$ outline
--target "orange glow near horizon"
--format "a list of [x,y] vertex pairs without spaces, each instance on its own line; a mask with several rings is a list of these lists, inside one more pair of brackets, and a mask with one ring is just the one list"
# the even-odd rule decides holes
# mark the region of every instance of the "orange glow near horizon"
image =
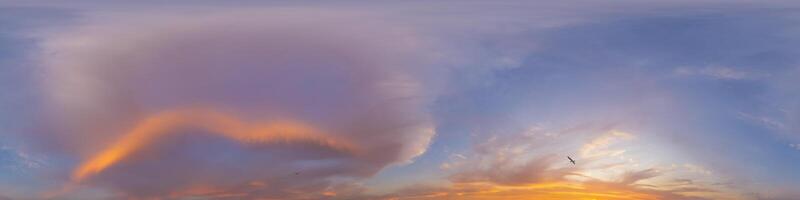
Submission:
[[398,196],[385,199],[440,199],[444,198],[476,200],[488,200],[501,199],[524,200],[534,199],[541,200],[580,199],[584,199],[589,200],[593,199],[614,200],[649,200],[668,199],[672,196],[665,196],[665,191],[655,190],[645,190],[627,185],[603,183],[572,182],[556,181],[552,182],[547,182],[513,186],[509,186],[497,185],[489,182],[457,183],[449,187],[442,190],[410,196]]
[[184,109],[162,112],[145,118],[124,134],[110,146],[95,154],[81,164],[73,172],[72,176],[73,182],[80,182],[91,176],[100,172],[125,159],[135,152],[170,134],[181,133],[175,129],[187,127],[200,128],[219,135],[244,143],[304,142],[309,142],[354,155],[358,154],[355,145],[349,142],[335,139],[308,124],[292,120],[274,121],[267,123],[247,123],[232,115],[208,109],[194,108],[192,109]]

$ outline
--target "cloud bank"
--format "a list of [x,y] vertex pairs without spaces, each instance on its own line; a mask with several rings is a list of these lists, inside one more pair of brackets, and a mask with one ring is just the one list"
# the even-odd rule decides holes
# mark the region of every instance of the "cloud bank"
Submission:
[[337,187],[346,187],[351,181],[372,175],[387,165],[406,162],[425,151],[433,133],[433,124],[424,111],[426,89],[420,86],[423,81],[416,75],[429,64],[430,47],[422,46],[419,38],[409,29],[368,20],[375,17],[360,13],[308,9],[304,10],[273,9],[218,13],[206,16],[162,14],[135,17],[108,15],[91,18],[82,26],[47,36],[43,57],[47,75],[43,84],[48,95],[49,112],[55,118],[59,150],[75,155],[81,161],[72,173],[71,184],[107,187],[120,196],[138,197],[207,195],[211,194],[239,198],[272,197],[318,198],[337,195],[327,190]]

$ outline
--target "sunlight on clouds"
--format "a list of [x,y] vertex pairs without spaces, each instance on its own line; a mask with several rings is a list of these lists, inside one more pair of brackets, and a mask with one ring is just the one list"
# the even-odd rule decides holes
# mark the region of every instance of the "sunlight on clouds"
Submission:
[[41,3],[0,3],[0,71],[8,93],[0,97],[5,112],[0,161],[6,173],[0,173],[0,199],[113,199],[601,199],[606,200],[793,199],[800,174],[793,173],[799,159],[800,96],[797,25],[794,13],[800,4],[778,1],[752,6],[749,0],[729,2],[722,0],[640,2],[633,0],[615,2],[586,1],[572,2],[540,1],[476,2],[464,4],[418,1],[310,4],[302,2],[230,2],[180,1],[165,5],[150,3],[102,3],[96,0],[81,0],[73,5]]
[[610,150],[606,148],[611,145],[618,140],[630,140],[634,136],[628,133],[616,130],[611,130],[606,134],[599,137],[584,145],[583,146],[580,151],[582,157],[586,158],[590,158],[608,156],[615,156],[623,153],[625,150]]
[[[233,193],[244,191],[248,196],[241,198],[294,197],[310,193],[320,195],[328,187],[345,187],[340,192],[356,187],[357,180],[372,176],[388,166],[408,164],[427,150],[437,130],[425,106],[436,91],[438,80],[430,79],[431,56],[436,48],[417,35],[411,27],[383,23],[376,13],[317,8],[276,9],[262,8],[220,11],[201,16],[185,13],[155,12],[147,16],[112,13],[94,13],[79,24],[45,36],[42,43],[43,86],[49,115],[53,115],[52,135],[60,144],[58,151],[79,158],[66,188],[89,186],[103,189],[123,197],[138,198],[160,197],[200,183]],[[262,188],[245,184],[251,181],[263,181],[272,187]],[[152,176],[153,183],[135,180],[143,176]],[[215,146],[211,148],[194,147],[198,143]],[[287,180],[296,170],[304,173]],[[238,170],[240,174],[230,176],[230,170]]]
[[91,157],[76,170],[73,175],[74,181],[79,182],[91,175],[97,173],[119,161],[125,159],[128,155],[169,134],[179,133],[174,130],[185,127],[200,127],[209,131],[244,143],[305,142],[312,142],[322,146],[356,155],[358,154],[356,146],[347,142],[332,138],[305,124],[291,121],[250,124],[230,115],[207,109],[190,109],[165,112],[148,117],[122,136],[119,140],[108,148]]
[[650,200],[663,199],[665,196],[657,194],[661,191],[656,191],[633,188],[620,185],[601,183],[583,183],[561,182],[546,182],[540,183],[515,186],[500,186],[489,183],[454,184],[451,188],[427,194],[422,194],[407,196],[402,196],[386,199],[440,199],[444,198],[469,199],[516,199],[520,200],[533,199],[555,200],[566,199],[600,199],[623,200]]
[[[576,165],[567,164],[566,158],[554,155],[552,146],[568,142],[547,136],[552,131],[540,128],[515,135],[490,137],[486,142],[476,145],[482,153],[474,157],[463,158],[451,155],[449,161],[440,165],[443,170],[454,173],[450,176],[451,185],[426,193],[409,196],[404,196],[413,199],[455,198],[462,199],[610,199],[623,200],[648,199],[735,199],[739,194],[731,189],[715,184],[725,179],[714,177],[710,171],[696,164],[669,164],[668,160],[653,162],[639,154],[626,155],[624,150],[634,148],[638,151],[650,151],[657,150],[640,147],[643,142],[651,143],[655,141],[637,139],[633,133],[616,129],[604,130],[585,129],[585,132],[602,132],[594,137],[587,138],[586,142],[576,147],[581,154]],[[402,191],[391,195],[403,196]],[[537,154],[524,153],[524,152],[541,152]],[[526,141],[540,145],[532,146]]]

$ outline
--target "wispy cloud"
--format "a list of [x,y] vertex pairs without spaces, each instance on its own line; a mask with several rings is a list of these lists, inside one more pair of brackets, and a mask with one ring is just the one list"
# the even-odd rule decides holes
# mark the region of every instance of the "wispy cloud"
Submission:
[[790,147],[796,149],[796,150],[800,150],[800,143],[796,144],[789,144]]
[[[3,3],[0,14],[0,28],[16,37],[0,34],[2,55],[40,61],[39,65],[3,60],[0,64],[3,109],[0,125],[19,124],[19,135],[61,163],[29,177],[44,182],[37,190],[65,182],[69,190],[55,198],[92,199],[154,198],[305,199],[526,199],[763,199],[798,196],[789,192],[800,180],[793,172],[798,160],[784,156],[800,148],[795,140],[777,141],[764,133],[781,132],[797,140],[800,115],[797,58],[796,3],[771,1],[754,6],[749,0],[731,2],[718,0],[653,2],[623,1],[534,2],[526,1],[480,2],[344,2],[313,4],[302,2],[200,2],[178,1],[166,6],[149,2],[109,3],[92,0],[64,3],[31,1]],[[24,151],[13,148],[0,149],[9,172],[51,166]],[[40,7],[57,8],[43,11],[49,18],[21,19]],[[35,34],[11,29],[23,26],[43,26]],[[10,195],[36,200],[39,193],[24,191]],[[568,163],[566,156],[577,159],[577,164]],[[364,180],[390,186],[364,184]]]
[[697,68],[682,67],[676,68],[674,72],[676,75],[685,76],[704,76],[709,77],[714,79],[725,80],[747,80],[758,79],[768,77],[765,74],[757,72],[751,72],[738,69],[730,67],[714,66],[707,67]]
[[618,155],[625,152],[622,150],[608,150],[607,147],[618,140],[628,140],[634,137],[631,134],[615,130],[613,130],[608,133],[597,138],[586,144],[582,146],[580,152],[582,157],[587,158],[599,157],[612,156]]
[[16,173],[28,173],[32,170],[35,170],[41,168],[45,165],[45,161],[41,157],[32,155],[26,152],[12,147],[7,145],[2,145],[0,148],[0,167],[13,171]]
[[745,120],[757,123],[769,128],[777,130],[783,130],[786,126],[781,122],[772,118],[765,116],[757,116],[750,114],[739,112],[739,117]]
[[[566,161],[566,157],[558,155],[553,147],[568,144],[562,139],[547,138],[544,134],[526,132],[522,134],[517,134],[500,137],[493,137],[485,142],[476,144],[476,157],[454,158],[450,161],[459,162],[446,170],[454,173],[450,177],[450,184],[442,186],[414,186],[381,197],[389,199],[395,198],[404,199],[437,199],[444,198],[467,199],[524,199],[528,198],[549,199],[592,198],[615,199],[703,199],[736,198],[739,194],[724,188],[719,188],[701,179],[686,174],[706,173],[700,166],[686,164],[687,168],[674,168],[657,166],[649,167],[642,166],[637,167],[631,162],[611,165],[599,164],[612,160],[613,155],[593,153],[578,160],[578,164],[573,166]],[[578,147],[577,152],[595,152],[608,146],[625,147],[628,140],[619,140],[623,138],[633,138],[632,134],[612,129],[587,141]],[[602,178],[590,176],[590,171],[614,171],[621,170],[621,173],[606,175]],[[542,143],[529,146],[525,141],[537,141]],[[543,133],[551,131],[539,130]]]

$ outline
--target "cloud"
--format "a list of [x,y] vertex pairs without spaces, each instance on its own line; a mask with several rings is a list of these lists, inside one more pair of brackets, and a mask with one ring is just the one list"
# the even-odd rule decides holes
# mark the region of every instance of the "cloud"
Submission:
[[519,165],[508,165],[511,158],[502,161],[489,163],[487,167],[480,170],[469,171],[464,171],[457,173],[450,178],[451,181],[459,183],[484,182],[490,182],[505,185],[512,185],[551,181],[556,180],[560,180],[567,175],[573,174],[575,170],[568,168],[554,168],[555,163],[563,159],[554,155],[549,155],[529,160]]
[[781,130],[785,128],[785,125],[781,122],[771,118],[764,116],[754,116],[754,115],[741,112],[737,114],[744,120],[752,121],[753,122],[758,123],[764,126],[772,129]]
[[45,165],[45,161],[39,156],[35,156],[28,153],[24,151],[11,147],[7,145],[0,145],[0,168],[4,169],[4,171],[12,171],[16,173],[27,173],[31,170],[40,168]]
[[800,150],[800,144],[789,144],[790,147],[795,149]]
[[742,80],[759,79],[768,76],[760,73],[748,72],[729,67],[713,66],[712,67],[696,68],[689,68],[683,67],[675,69],[674,73],[677,75],[688,76],[705,76],[721,80]]
[[420,77],[431,63],[428,56],[432,48],[427,46],[410,29],[370,20],[374,15],[318,9],[270,9],[215,13],[205,16],[157,13],[131,16],[103,13],[88,17],[85,25],[44,36],[42,58],[46,74],[43,83],[49,105],[48,111],[54,118],[52,140],[58,141],[57,149],[78,158],[73,175],[73,184],[98,186],[128,197],[158,197],[188,195],[233,195],[237,198],[273,197],[290,198],[312,198],[335,195],[329,188],[342,187],[351,188],[353,180],[371,176],[387,165],[407,163],[425,151],[433,134],[433,124],[423,110],[432,86]]
[[796,142],[800,141],[800,111],[800,86],[798,86],[796,77],[800,74],[800,67],[792,67],[791,69],[781,72],[767,82],[768,87],[766,95],[770,105],[775,105],[761,109],[761,112],[770,114],[755,120],[767,125],[782,129],[778,132]]
[[[686,162],[704,166],[714,172],[713,177],[729,177],[734,179],[739,191],[760,191],[757,187],[745,187],[747,179],[770,185],[778,179],[796,185],[790,169],[796,161],[784,158],[785,148],[754,148],[760,146],[776,146],[772,133],[777,129],[796,140],[798,112],[798,92],[796,59],[790,55],[795,51],[796,41],[783,33],[795,31],[786,29],[798,23],[785,13],[777,10],[747,7],[738,8],[752,12],[739,12],[722,8],[707,7],[704,11],[698,12],[682,9],[668,9],[646,13],[629,13],[593,20],[589,23],[575,23],[535,33],[523,38],[518,44],[528,44],[537,47],[525,54],[519,67],[497,70],[489,76],[493,82],[443,101],[444,114],[453,113],[449,120],[464,123],[453,126],[474,126],[478,135],[518,128],[515,123],[530,124],[574,124],[585,119],[598,121],[605,120],[621,124],[618,128],[638,133],[641,138],[654,137],[666,140],[661,150],[646,152],[631,148],[615,148],[607,154],[621,152],[627,157],[666,161],[675,159],[679,166]],[[741,165],[742,157],[774,164],[769,166],[755,167]],[[738,112],[751,114],[754,121],[769,128],[757,127],[744,122]],[[658,145],[640,141],[637,136],[637,146],[653,147]],[[779,173],[763,173],[762,167],[782,171]],[[609,174],[606,181],[616,179],[619,174]],[[790,140],[778,143],[784,144],[798,142]],[[688,66],[676,70],[674,66]],[[745,148],[729,148],[738,145]],[[644,166],[648,162],[636,162]],[[526,142],[541,142],[521,139]]]
[[[691,164],[692,168],[670,168],[657,165],[647,166],[640,166],[628,160],[622,163],[605,164],[616,161],[612,155],[595,155],[587,158],[577,159],[578,165],[569,164],[565,157],[563,146],[570,147],[569,142],[561,138],[549,136],[554,131],[542,128],[534,131],[493,137],[483,142],[473,145],[473,152],[463,154],[474,156],[465,158],[453,158],[458,164],[453,164],[446,170],[452,173],[447,185],[416,185],[379,197],[387,199],[439,199],[443,198],[458,199],[571,199],[590,198],[613,199],[703,199],[740,198],[739,194],[713,185],[704,178],[697,178],[695,170],[702,168]],[[581,145],[574,146],[579,153],[587,149],[603,149],[609,147],[630,148],[630,140],[620,140],[620,138],[633,138],[633,134],[607,127],[586,127],[570,130],[580,132],[602,132],[588,139]],[[581,137],[581,134],[571,134],[570,137]]]
[[355,155],[360,154],[354,145],[347,142],[338,141],[334,138],[321,134],[313,128],[301,123],[288,121],[254,125],[244,124],[238,119],[223,113],[199,109],[200,110],[191,110],[169,111],[149,117],[138,124],[128,132],[118,141],[91,158],[75,171],[74,178],[79,181],[91,175],[95,174],[124,159],[133,153],[161,138],[166,134],[176,132],[175,127],[187,126],[198,127],[244,143],[271,143],[280,142],[291,143],[295,141],[304,141],[311,142],[324,147],[349,153]]
[[608,133],[601,136],[582,146],[580,150],[581,156],[585,158],[600,157],[612,155],[617,155],[625,151],[619,151],[607,150],[607,147],[616,141],[621,139],[626,140],[630,139],[633,137],[631,134],[615,130],[613,130]]
[[630,185],[634,184],[639,181],[655,177],[661,175],[657,170],[650,168],[651,169],[646,169],[638,171],[632,172],[626,172],[626,173],[622,175],[621,179],[619,182],[626,185]]
[[[740,109],[762,104],[761,83],[766,81],[770,100],[784,113],[744,110],[766,126],[782,124],[787,133],[796,134],[797,102],[795,74],[781,68],[794,68],[794,40],[784,35],[792,23],[780,17],[762,15],[766,9],[740,9],[727,4],[689,2],[648,4],[569,3],[425,4],[413,2],[396,7],[383,4],[356,7],[396,14],[390,21],[367,13],[287,8],[236,10],[240,14],[216,13],[207,18],[190,13],[220,8],[166,9],[171,12],[91,13],[84,26],[46,36],[42,57],[47,68],[44,84],[50,106],[45,110],[57,118],[42,138],[50,141],[51,154],[64,154],[75,161],[66,176],[107,157],[118,157],[84,178],[73,181],[126,196],[248,198],[263,197],[310,198],[343,197],[362,188],[352,180],[367,177],[388,165],[407,163],[428,149],[434,124],[422,110],[436,85],[425,81],[431,55],[460,62],[450,95],[437,100],[437,122],[450,126],[439,130],[452,133],[440,144],[458,146],[465,129],[479,135],[516,129],[518,124],[572,124],[585,120],[624,125],[614,127],[640,134],[633,143],[602,128],[573,131],[552,130],[537,136],[500,137],[474,147],[475,152],[440,165],[454,176],[446,176],[451,186],[409,190],[413,197],[451,195],[497,196],[512,195],[546,198],[552,193],[608,197],[602,188],[651,193],[666,199],[674,192],[699,191],[695,186],[656,192],[649,185],[664,187],[675,183],[650,183],[674,178],[671,171],[645,163],[629,160],[638,150],[626,144],[652,145],[639,140],[651,136],[672,140],[670,147],[683,150],[682,155],[656,151],[650,160],[695,159],[722,175],[745,157],[758,159],[781,154],[769,151],[747,152],[747,148],[729,148],[763,142],[756,132],[731,125],[729,108]],[[225,115],[245,131],[220,131],[215,121],[191,119],[190,115],[162,130],[130,135],[147,120],[189,108],[198,108]],[[316,130],[311,138],[289,136],[285,140],[245,140],[241,135],[275,136],[282,132],[251,133],[261,124],[272,124],[289,122]],[[418,25],[448,43],[457,56],[443,56],[405,24]],[[579,156],[586,149],[575,170],[559,163],[565,149]],[[655,177],[639,178],[633,186],[620,182],[628,174],[644,173],[651,169],[660,171]],[[748,80],[738,81],[695,82],[684,79],[664,79],[664,74],[689,76],[715,80]],[[367,154],[362,155],[319,142],[348,143]],[[132,9],[130,5],[87,5],[83,9],[111,8],[116,11]],[[726,174],[755,178],[757,169]],[[130,149],[120,156],[111,156],[116,149]],[[730,151],[734,157],[717,155],[720,150]],[[422,8],[437,7],[444,12],[428,12]],[[790,167],[793,161],[783,159],[781,165]],[[164,181],[147,185],[155,176]],[[672,66],[700,66],[675,70]],[[591,174],[605,169],[614,173]],[[691,184],[705,184],[700,180],[692,179]],[[132,142],[136,148],[122,148]],[[505,169],[497,173],[491,167]]]

